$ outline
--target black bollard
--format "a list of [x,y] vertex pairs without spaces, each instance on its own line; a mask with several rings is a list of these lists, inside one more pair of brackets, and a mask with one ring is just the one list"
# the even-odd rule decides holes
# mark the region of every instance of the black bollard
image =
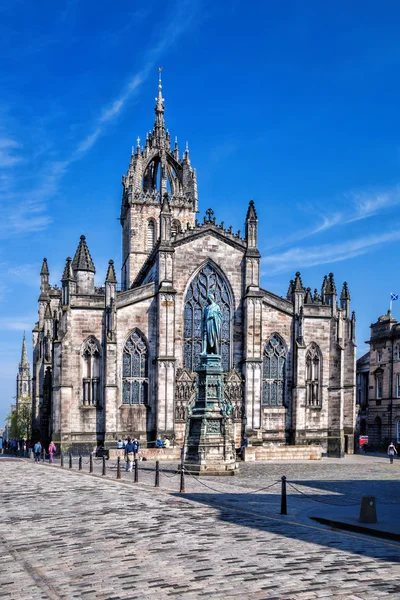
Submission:
[[180,493],[185,493],[184,473],[184,468],[182,463],[180,469]]
[[155,487],[159,487],[159,462],[157,459],[156,464],[155,481]]
[[64,456],[62,452],[61,451],[60,458],[60,464],[61,468],[64,468]]
[[103,458],[103,462],[102,475],[105,476],[106,474],[106,459],[104,455]]
[[72,455],[73,454],[69,453],[69,468],[72,469]]
[[134,481],[135,483],[138,482],[138,459],[134,459]]
[[82,470],[82,457],[79,453],[79,464],[78,469],[81,470]]
[[281,509],[280,514],[285,515],[287,515],[287,506],[286,485],[286,477],[282,475],[281,482],[282,482],[281,487]]
[[90,460],[89,462],[90,464],[89,469],[90,473],[93,473],[93,455],[91,452],[90,456]]
[[117,461],[117,479],[121,479],[121,475],[120,462],[120,456],[118,456]]

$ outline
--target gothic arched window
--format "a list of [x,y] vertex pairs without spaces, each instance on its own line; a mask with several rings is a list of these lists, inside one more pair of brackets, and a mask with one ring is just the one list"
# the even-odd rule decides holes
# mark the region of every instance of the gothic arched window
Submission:
[[84,342],[81,353],[83,364],[82,396],[83,406],[95,406],[99,404],[100,386],[100,353],[99,346],[96,339],[94,337],[90,337]]
[[309,406],[321,406],[322,399],[321,388],[321,354],[318,346],[314,343],[312,343],[306,353],[306,404]]
[[284,343],[278,334],[274,334],[267,343],[265,347],[263,359],[262,405],[276,406],[280,406],[284,405],[285,365],[286,363],[286,348]]
[[219,306],[222,313],[222,321],[220,346],[222,367],[224,371],[229,371],[230,367],[231,312],[231,304],[228,284],[212,265],[206,264],[197,274],[190,283],[185,299],[184,314],[184,366],[191,371],[195,371],[199,365],[202,346],[202,313],[207,301],[207,297],[211,292],[214,296],[215,301]]
[[153,219],[152,219],[148,221],[147,228],[147,249],[149,252],[154,248],[155,242],[155,223]]
[[125,345],[123,353],[122,382],[122,400],[124,404],[146,404],[148,397],[148,352],[147,345],[141,333],[136,329],[129,337]]

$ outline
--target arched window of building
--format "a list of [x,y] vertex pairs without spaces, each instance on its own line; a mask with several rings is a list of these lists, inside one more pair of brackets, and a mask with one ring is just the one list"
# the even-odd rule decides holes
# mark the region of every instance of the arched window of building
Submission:
[[181,224],[179,220],[178,219],[174,219],[172,222],[171,227],[171,233],[172,235],[176,235],[177,233],[181,232]]
[[155,226],[155,222],[152,218],[148,221],[147,228],[147,249],[149,252],[154,248],[156,236]]
[[397,361],[398,360],[400,359],[400,344],[396,344],[395,348],[394,349],[394,357]]
[[220,306],[222,317],[220,347],[222,367],[225,372],[230,370],[231,366],[231,297],[228,285],[225,279],[212,264],[208,263],[200,270],[190,283],[185,299],[184,314],[184,366],[191,371],[195,371],[199,366],[202,347],[202,313],[207,302],[207,298],[210,293],[214,295],[215,302]]
[[123,353],[122,380],[122,400],[124,404],[146,404],[148,400],[148,386],[149,382],[148,375],[148,352],[147,345],[141,332],[135,330],[129,337],[125,345]]
[[319,347],[313,342],[308,349],[306,353],[306,404],[309,406],[321,406],[322,397],[321,382],[321,355]]
[[99,404],[100,396],[100,349],[97,340],[91,336],[83,344],[81,353],[83,365],[82,394],[82,401],[84,406],[95,406]]
[[275,333],[267,343],[264,350],[263,363],[262,403],[263,405],[276,406],[284,405],[285,368],[286,362],[286,347],[281,337]]

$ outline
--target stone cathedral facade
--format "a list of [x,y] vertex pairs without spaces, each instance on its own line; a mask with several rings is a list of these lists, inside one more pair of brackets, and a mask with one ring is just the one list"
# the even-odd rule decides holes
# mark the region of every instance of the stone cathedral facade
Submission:
[[352,451],[355,419],[355,318],[350,309],[350,295],[345,282],[339,300],[333,275],[324,278],[320,294],[304,287],[299,272],[290,283],[286,297],[280,297],[260,287],[260,260],[257,211],[252,200],[248,205],[243,236],[217,220],[213,210],[207,210],[203,220],[198,220],[198,197],[196,171],[191,164],[188,147],[181,155],[177,141],[172,144],[164,119],[164,107],[160,81],[153,128],[144,145],[133,148],[127,175],[122,177],[122,200],[120,218],[122,229],[122,263],[120,284],[111,260],[103,287],[95,287],[95,266],[83,235],[73,258],[67,258],[60,287],[50,285],[47,260],[42,264],[38,322],[33,331],[34,352],[33,397],[34,427],[45,443],[50,437],[64,448],[88,448],[103,442],[107,447],[127,435],[134,435],[144,442],[153,442],[159,434],[183,443],[187,415],[194,397],[201,344],[201,315],[208,293],[212,292],[222,311],[221,351],[227,401],[232,403],[236,446],[245,432],[252,444],[320,444],[326,454],[339,456]]

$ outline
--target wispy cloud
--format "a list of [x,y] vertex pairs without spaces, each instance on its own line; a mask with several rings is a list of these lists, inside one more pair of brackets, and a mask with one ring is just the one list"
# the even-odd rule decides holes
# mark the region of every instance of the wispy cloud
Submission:
[[323,212],[320,207],[321,202],[318,206],[311,204],[307,206],[307,212],[317,218],[318,222],[315,226],[303,229],[288,237],[275,241],[269,246],[264,246],[263,251],[274,249],[303,240],[327,231],[336,227],[343,227],[352,223],[372,217],[394,208],[400,204],[400,184],[395,185],[395,186],[381,190],[373,190],[361,192],[345,192],[342,196],[335,199],[335,204],[336,208],[331,212]]
[[22,316],[11,316],[3,318],[0,318],[0,326],[3,330],[14,331],[31,331],[34,324],[37,319],[37,315],[24,315]]
[[371,235],[352,240],[338,242],[335,244],[325,244],[308,247],[294,247],[282,253],[271,254],[261,259],[262,271],[263,274],[273,275],[283,272],[325,264],[339,262],[365,254],[377,248],[383,244],[400,241],[400,231],[391,231],[378,235]]
[[0,169],[9,168],[14,166],[22,162],[23,158],[15,153],[18,148],[20,148],[20,144],[15,140],[8,137],[0,137]]
[[[46,229],[53,219],[47,213],[49,200],[58,192],[61,180],[73,163],[82,159],[92,148],[114,120],[118,118],[131,100],[155,68],[164,55],[192,25],[200,7],[199,1],[184,1],[176,3],[175,9],[167,12],[173,18],[160,26],[160,35],[144,55],[143,66],[135,73],[131,74],[117,96],[98,111],[98,116],[92,123],[87,134],[77,141],[74,149],[61,161],[48,160],[36,176],[35,186],[30,186],[30,191],[24,194],[25,199],[20,202],[20,191],[16,189],[13,178],[0,178],[1,205],[0,210],[0,238],[8,238],[17,234],[24,235]],[[15,168],[24,158],[15,152],[19,147],[19,143],[10,136],[4,136],[0,141],[0,167]],[[67,18],[68,11],[73,9],[75,2],[71,1],[63,18]]]

